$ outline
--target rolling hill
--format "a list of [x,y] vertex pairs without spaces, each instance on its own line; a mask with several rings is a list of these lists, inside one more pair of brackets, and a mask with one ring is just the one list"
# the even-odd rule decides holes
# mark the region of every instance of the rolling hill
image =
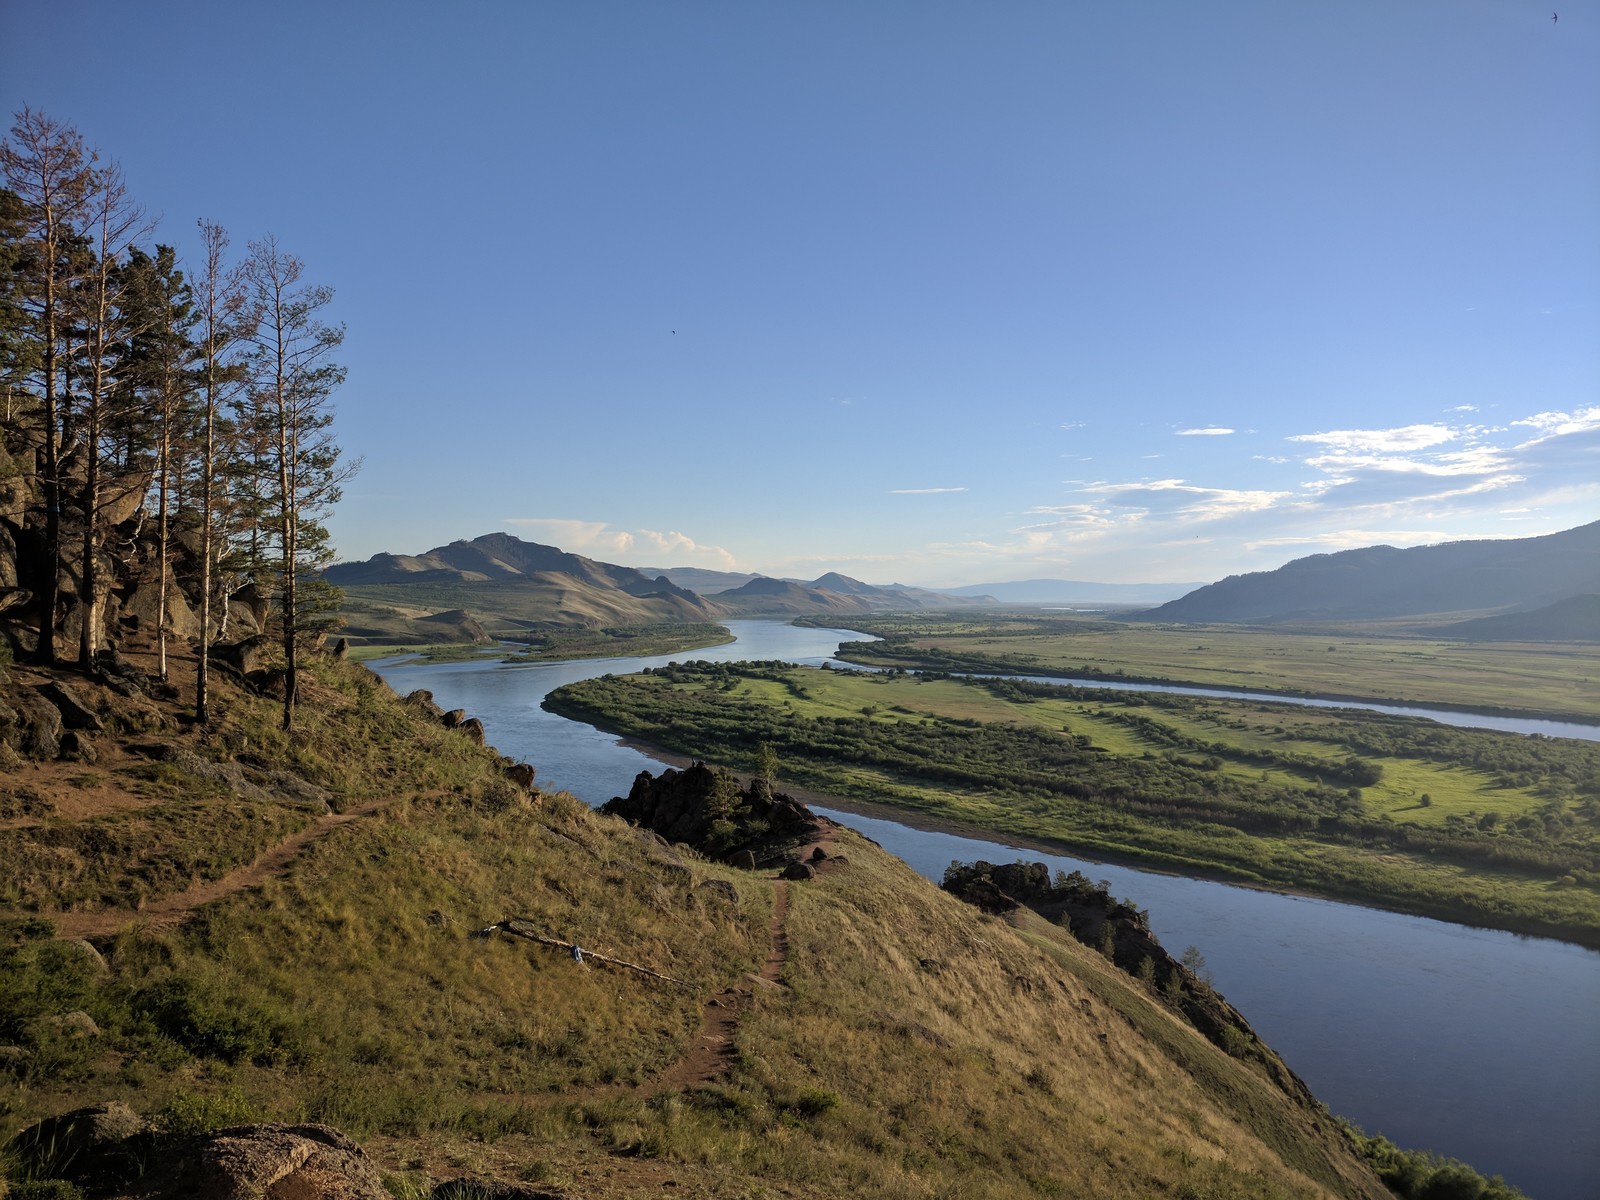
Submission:
[[1465,541],[1402,549],[1380,545],[1297,559],[1273,571],[1231,576],[1140,615],[1137,619],[1189,623],[1238,623],[1344,619],[1376,619],[1458,613],[1478,615],[1526,611],[1549,606],[1576,596],[1600,592],[1600,521],[1565,531],[1533,538]]
[[[595,560],[499,532],[438,547],[419,555],[380,554],[363,561],[336,564],[325,571],[324,579],[344,590],[345,635],[368,644],[419,644],[480,641],[499,632],[594,628],[677,622],[714,622],[724,618],[868,613],[882,610],[957,607],[985,602],[902,585],[875,586],[832,572],[810,582],[677,568],[655,574]],[[705,597],[671,577],[715,587],[737,581]]]

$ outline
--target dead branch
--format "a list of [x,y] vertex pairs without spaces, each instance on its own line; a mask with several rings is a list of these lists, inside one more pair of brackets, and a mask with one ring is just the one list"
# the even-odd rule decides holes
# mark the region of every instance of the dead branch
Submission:
[[679,986],[692,989],[694,985],[637,964],[578,947],[573,943],[535,933],[529,923],[517,918],[506,918],[479,931],[479,936],[487,937],[498,931],[503,931],[549,947],[560,949],[570,954],[575,948],[580,949],[584,961],[630,970],[648,977]]

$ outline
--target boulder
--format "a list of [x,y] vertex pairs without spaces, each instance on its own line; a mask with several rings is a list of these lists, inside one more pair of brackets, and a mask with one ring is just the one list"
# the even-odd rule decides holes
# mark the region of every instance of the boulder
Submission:
[[92,943],[84,939],[72,939],[61,942],[62,948],[75,953],[96,975],[105,976],[110,974],[110,967],[103,955]]
[[38,760],[53,760],[60,754],[60,738],[63,728],[61,712],[56,706],[34,691],[23,688],[12,697],[9,722],[5,712],[0,710],[0,737],[26,758]]
[[333,656],[337,659],[348,659],[350,651],[350,645],[348,638],[341,636],[335,643],[332,650]]
[[505,768],[505,776],[515,784],[527,791],[533,791],[536,772],[534,765],[526,763],[515,763]]
[[271,659],[274,648],[267,638],[252,635],[237,642],[213,645],[209,651],[209,660],[241,677],[249,677],[264,671]]
[[729,859],[729,864],[739,869],[753,871],[757,869],[757,861],[752,850],[744,849],[733,854]]
[[98,760],[98,754],[93,740],[86,732],[69,729],[61,735],[59,757],[92,765]]
[[191,1138],[155,1162],[144,1178],[122,1195],[129,1198],[184,1197],[193,1200],[392,1200],[375,1166],[356,1143],[330,1127],[316,1124],[295,1125],[259,1124],[228,1128]]
[[262,592],[252,581],[230,594],[228,602],[230,620],[238,620],[243,624],[258,631],[264,631],[271,606],[270,597]]
[[813,862],[823,862],[828,860],[829,856],[826,850],[820,846],[816,846],[809,858]]
[[62,680],[52,680],[40,689],[41,694],[59,710],[64,726],[69,729],[103,733],[104,725],[91,700],[81,689]]
[[[152,571],[124,600],[121,607],[121,619],[136,621],[139,629],[157,631],[160,612],[161,589],[158,575]],[[199,619],[178,587],[169,578],[166,593],[166,607],[165,614],[168,632],[174,637],[185,640],[198,638],[200,631]]]
[[786,865],[780,875],[781,879],[796,881],[807,881],[815,878],[816,870],[808,863],[796,861]]
[[704,880],[696,890],[718,899],[738,909],[740,905],[740,900],[738,892],[734,885],[729,881],[717,879]]
[[486,745],[486,733],[481,721],[477,718],[471,717],[462,722],[455,728],[468,737],[479,746]]
[[74,1110],[39,1122],[18,1133],[5,1148],[21,1168],[21,1177],[54,1178],[115,1184],[136,1176],[140,1164],[136,1142],[149,1131],[144,1119],[118,1100]]
[[436,720],[442,720],[444,714],[442,709],[435,703],[432,693],[425,689],[416,689],[408,694],[403,700],[408,705],[419,709]]
[[468,717],[465,709],[458,708],[443,713],[440,719],[445,728],[454,729],[460,726]]

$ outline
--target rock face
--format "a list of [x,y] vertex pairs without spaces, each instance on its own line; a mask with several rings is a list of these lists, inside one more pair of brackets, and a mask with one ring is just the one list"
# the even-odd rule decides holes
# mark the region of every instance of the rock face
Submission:
[[651,829],[673,842],[683,842],[735,864],[771,861],[780,847],[819,836],[825,828],[821,820],[789,796],[773,793],[763,780],[755,780],[748,789],[741,788],[738,778],[726,770],[697,763],[685,771],[669,769],[656,776],[641,771],[627,797],[615,797],[602,810]]
[[329,1126],[314,1124],[290,1126],[263,1124],[222,1129],[190,1140],[159,1161],[137,1185],[121,1194],[127,1198],[183,1197],[195,1200],[392,1200],[373,1164],[357,1144]]

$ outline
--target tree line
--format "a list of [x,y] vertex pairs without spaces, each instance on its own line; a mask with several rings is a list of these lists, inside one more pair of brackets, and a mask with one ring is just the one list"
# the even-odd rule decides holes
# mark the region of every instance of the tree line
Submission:
[[0,149],[0,403],[7,454],[33,482],[9,552],[15,566],[14,607],[37,614],[37,660],[93,671],[107,644],[107,607],[117,526],[136,517],[143,540],[153,541],[158,603],[155,633],[160,677],[166,679],[170,605],[181,595],[198,611],[195,718],[207,721],[209,648],[227,629],[229,600],[242,594],[270,604],[284,665],[283,727],[292,726],[301,652],[332,605],[313,574],[332,557],[324,520],[358,463],[343,458],[332,432],[332,395],[346,375],[336,358],[345,330],[327,317],[334,292],[307,280],[303,263],[267,234],[236,257],[222,225],[198,220],[199,254],[185,265],[172,245],[155,240],[156,224],[128,192],[123,172],[69,125],[24,107]]

